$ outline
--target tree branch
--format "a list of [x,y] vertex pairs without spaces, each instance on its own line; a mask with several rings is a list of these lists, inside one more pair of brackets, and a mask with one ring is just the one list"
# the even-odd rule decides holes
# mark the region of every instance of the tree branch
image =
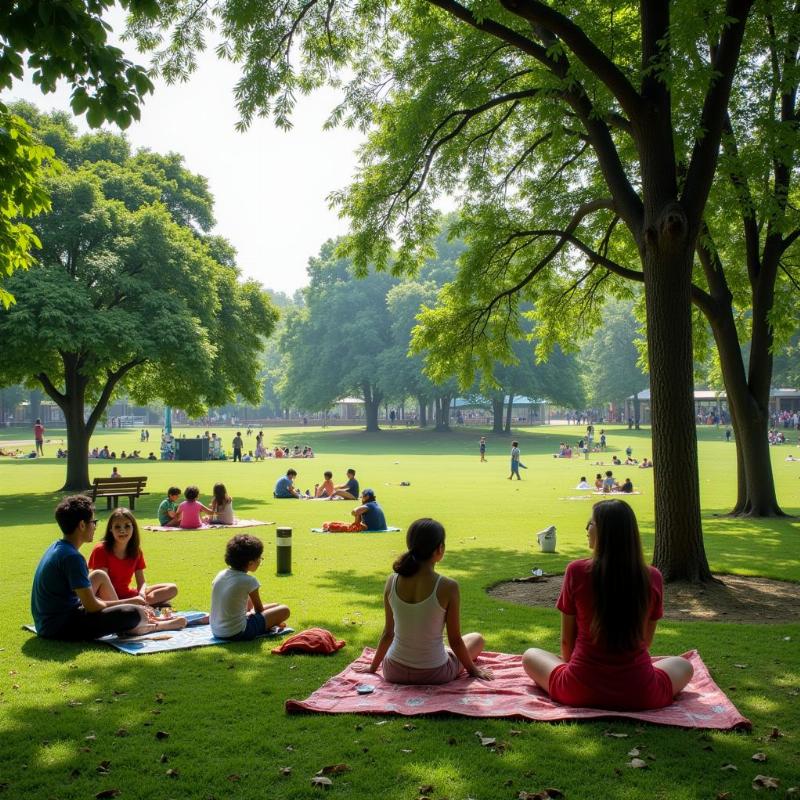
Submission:
[[734,74],[738,61],[747,20],[753,0],[726,0],[726,17],[733,20],[721,35],[711,67],[716,77],[712,82],[706,94],[699,124],[700,132],[694,146],[681,199],[681,203],[686,212],[691,228],[699,227],[717,165],[720,142]]
[[93,431],[100,417],[105,410],[115,387],[125,374],[135,367],[144,363],[147,360],[143,358],[133,360],[124,364],[114,371],[110,370],[106,370],[107,379],[100,396],[86,422],[86,429],[90,436]]
[[589,68],[603,83],[615,97],[631,120],[639,118],[642,112],[641,98],[624,74],[617,66],[586,34],[583,29],[567,17],[548,5],[537,0],[500,0],[502,6],[514,14],[536,25],[543,26],[562,40],[583,64]]
[[59,391],[51,381],[49,377],[46,373],[42,372],[35,375],[35,377],[41,384],[44,390],[48,395],[59,407],[63,411],[66,406],[66,396]]

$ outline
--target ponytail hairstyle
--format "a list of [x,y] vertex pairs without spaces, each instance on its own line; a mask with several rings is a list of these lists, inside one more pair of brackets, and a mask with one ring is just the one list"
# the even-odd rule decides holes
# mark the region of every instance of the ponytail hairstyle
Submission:
[[213,487],[213,495],[216,502],[216,507],[219,509],[224,508],[230,500],[227,494],[226,488],[223,483],[216,483]]
[[651,603],[650,574],[644,559],[637,521],[631,506],[620,500],[615,499],[598,502],[593,508],[596,540],[592,568],[594,615],[591,625],[593,641],[602,643],[610,650],[620,652],[636,649],[642,642]]
[[402,555],[393,563],[393,571],[404,577],[410,577],[418,572],[422,564],[430,559],[445,540],[445,530],[442,524],[432,518],[421,518],[410,524],[406,537],[407,552]]

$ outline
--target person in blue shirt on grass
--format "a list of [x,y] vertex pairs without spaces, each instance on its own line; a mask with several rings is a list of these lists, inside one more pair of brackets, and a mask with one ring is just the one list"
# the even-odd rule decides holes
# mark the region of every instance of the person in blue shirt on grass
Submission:
[[273,495],[277,499],[298,499],[302,496],[300,492],[294,485],[294,479],[298,473],[293,469],[289,469],[283,477],[279,478],[275,485]]
[[361,499],[362,505],[356,508],[351,512],[354,518],[356,523],[362,523],[366,525],[366,530],[377,531],[385,531],[387,528],[384,512],[377,502],[375,494],[372,489],[364,489],[361,495]]
[[45,638],[76,641],[90,641],[113,633],[117,634],[140,635],[157,631],[185,627],[186,619],[179,617],[158,623],[142,597],[119,599],[107,573],[102,570],[89,571],[86,561],[79,551],[81,545],[93,541],[96,529],[95,510],[91,498],[83,495],[68,496],[57,505],[55,517],[64,537],[52,544],[42,557],[34,575],[31,597],[31,610],[37,634]]

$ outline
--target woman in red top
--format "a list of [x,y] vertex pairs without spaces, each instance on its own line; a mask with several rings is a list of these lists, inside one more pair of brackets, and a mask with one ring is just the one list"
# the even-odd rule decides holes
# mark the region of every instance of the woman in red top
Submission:
[[[89,559],[89,569],[103,569],[107,574],[119,599],[141,596],[149,606],[157,606],[168,605],[170,600],[176,596],[178,590],[175,584],[164,583],[149,585],[145,583],[144,570],[146,566],[140,546],[140,536],[137,522],[131,511],[125,508],[118,508],[109,516],[104,539],[94,547]],[[131,588],[131,579],[136,576],[136,589]]]
[[528,675],[556,701],[567,705],[625,710],[644,710],[667,706],[688,683],[694,673],[691,664],[682,657],[666,657],[653,662],[648,652],[658,621],[663,615],[663,579],[657,568],[645,565],[636,517],[627,503],[616,499],[597,502],[587,528],[592,557],[568,564],[557,607],[561,612],[561,657],[533,647],[523,654],[523,665]]

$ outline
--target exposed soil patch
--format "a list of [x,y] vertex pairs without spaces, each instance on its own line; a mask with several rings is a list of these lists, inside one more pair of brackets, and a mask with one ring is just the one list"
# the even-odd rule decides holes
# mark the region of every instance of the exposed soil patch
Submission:
[[[739,623],[786,623],[800,620],[800,584],[762,578],[727,575],[716,575],[723,583],[700,586],[679,582],[665,585],[665,619],[683,621],[734,622]],[[537,582],[502,582],[488,589],[488,593],[497,598],[525,605],[554,607],[560,592],[563,576],[555,575]]]

